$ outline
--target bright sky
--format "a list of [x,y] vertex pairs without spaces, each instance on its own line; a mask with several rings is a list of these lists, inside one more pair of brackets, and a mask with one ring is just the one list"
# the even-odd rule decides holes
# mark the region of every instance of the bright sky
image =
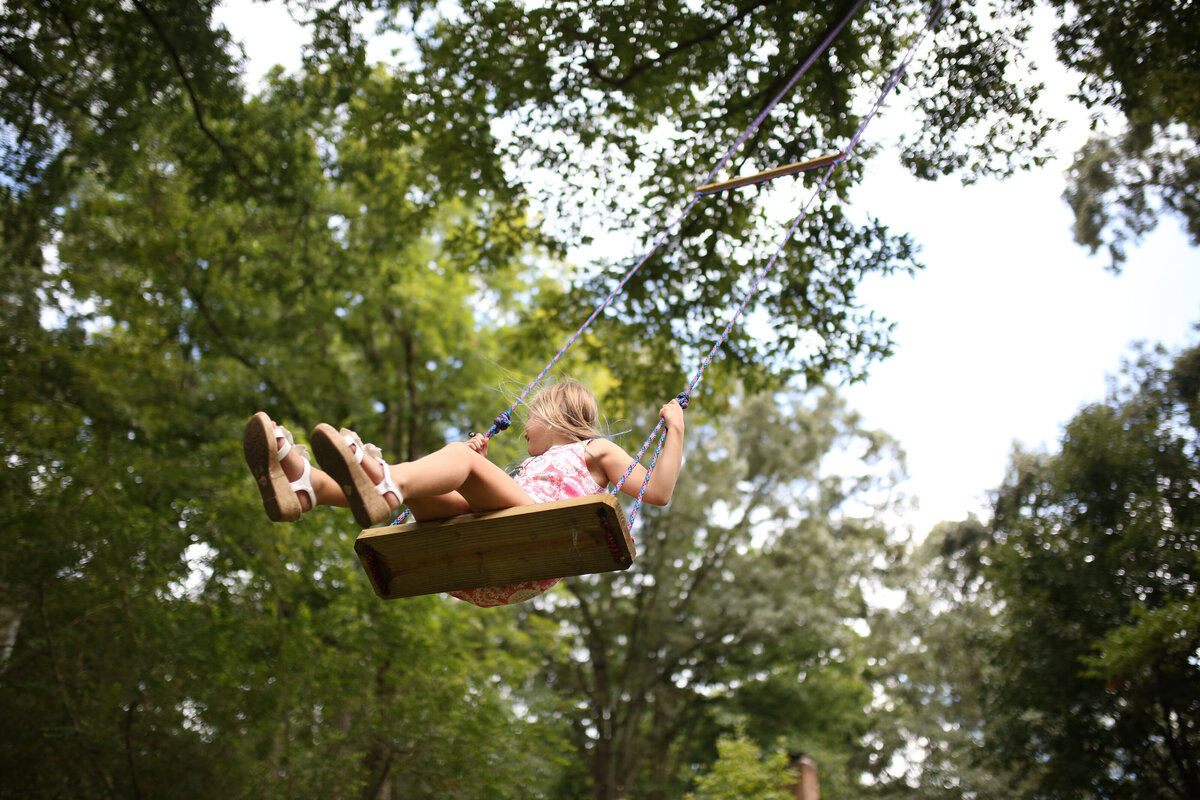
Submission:
[[1200,341],[1191,329],[1200,319],[1200,263],[1174,220],[1169,220],[1131,254],[1123,274],[1115,277],[1071,240],[1069,211],[1062,199],[1062,163],[1001,183],[964,188],[950,182],[924,184],[905,178],[894,164],[878,163],[868,184],[879,188],[871,203],[873,213],[924,243],[922,258],[927,267],[914,278],[887,279],[872,286],[863,299],[898,324],[896,356],[876,366],[867,383],[846,390],[851,402],[869,422],[895,436],[907,451],[911,493],[920,499],[920,508],[909,521],[920,535],[940,519],[960,519],[972,511],[987,517],[986,493],[1000,485],[1014,441],[1027,448],[1052,448],[1063,426],[1081,406],[1105,398],[1107,377],[1116,373],[1132,342],[1142,340],[1176,349]]
[[[1082,406],[1106,398],[1108,379],[1116,374],[1134,342],[1160,343],[1175,351],[1200,341],[1193,329],[1200,320],[1200,259],[1175,218],[1166,218],[1140,246],[1131,247],[1121,276],[1107,271],[1105,254],[1092,255],[1072,241],[1072,214],[1061,196],[1072,154],[1088,139],[1087,113],[1067,99],[1076,81],[1054,62],[1050,35],[1055,19],[1045,12],[1028,49],[1033,62],[1042,66],[1048,108],[1069,124],[1053,141],[1058,159],[1035,171],[967,187],[949,178],[933,184],[912,179],[886,151],[872,161],[858,202],[895,230],[909,232],[923,247],[920,259],[927,267],[915,276],[876,281],[863,292],[862,301],[898,324],[896,356],[876,366],[867,382],[845,391],[870,424],[896,436],[908,454],[909,491],[920,503],[904,522],[920,537],[939,521],[989,515],[988,494],[1001,484],[1014,442],[1026,449],[1055,449],[1062,427]],[[920,62],[910,69],[919,76]]]
[[[965,187],[951,179],[921,184],[906,174],[887,150],[872,160],[865,185],[857,192],[858,205],[898,232],[909,232],[922,246],[921,260],[927,267],[913,278],[894,277],[864,286],[863,301],[896,323],[897,355],[875,367],[869,381],[844,391],[869,424],[891,433],[907,451],[910,480],[904,488],[920,505],[900,522],[921,537],[938,521],[962,519],[970,512],[987,517],[987,494],[1000,485],[1014,441],[1029,449],[1053,448],[1062,426],[1081,406],[1105,398],[1107,378],[1117,371],[1132,342],[1141,340],[1177,349],[1200,341],[1191,328],[1200,320],[1200,260],[1175,219],[1167,219],[1140,247],[1132,248],[1122,276],[1105,271],[1103,256],[1091,257],[1071,240],[1071,216],[1061,196],[1068,159],[1087,132],[1077,123],[1063,133],[1057,150],[1065,155],[1036,172]],[[250,60],[249,84],[253,87],[272,63],[295,69],[306,38],[278,7],[241,2],[220,9],[217,17],[244,45]],[[1056,98],[1067,96],[1069,76],[1046,75]],[[374,44],[370,58],[389,61],[394,42]],[[1051,64],[1046,37],[1033,50],[1036,63]],[[1079,117],[1063,100],[1057,113]]]

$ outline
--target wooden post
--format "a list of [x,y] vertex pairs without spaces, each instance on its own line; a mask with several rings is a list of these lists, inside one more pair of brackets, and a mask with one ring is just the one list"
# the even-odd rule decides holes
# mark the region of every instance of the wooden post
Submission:
[[784,788],[796,800],[820,800],[820,794],[817,763],[803,753],[793,755],[790,765],[796,782]]

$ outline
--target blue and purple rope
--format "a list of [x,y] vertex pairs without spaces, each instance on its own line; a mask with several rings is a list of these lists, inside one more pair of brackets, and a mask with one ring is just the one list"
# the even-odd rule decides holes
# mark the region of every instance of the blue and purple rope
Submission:
[[[549,372],[584,332],[673,232],[679,228],[702,197],[696,192],[682,210],[665,228],[649,249],[627,272],[533,380],[521,393],[506,412],[498,416],[486,435],[489,439],[507,428],[513,414],[532,390]],[[812,65],[825,51],[866,0],[858,0],[792,75],[784,86],[725,152],[712,169],[703,183],[708,183],[731,160],[733,156],[766,119]]]
[[[761,283],[771,271],[806,215],[810,206],[823,191],[836,168],[847,159],[857,146],[867,126],[876,115],[889,94],[901,80],[926,35],[934,27],[945,7],[946,0],[941,0],[932,14],[921,34],[910,48],[905,57],[892,73],[867,114],[863,119],[840,157],[829,165],[819,180],[812,194],[792,221],[774,253],[757,273],[749,290],[695,373],[684,392],[678,396],[686,409],[686,399],[694,390],[719,349],[723,346],[734,326],[758,291]],[[661,451],[667,432],[658,433],[664,424],[661,418],[643,443],[629,468],[612,490],[613,495],[618,493],[656,436],[658,440],[655,451],[630,515],[629,522],[631,530],[639,511],[645,491]]]
[[[770,271],[799,226],[813,200],[823,191],[835,169],[849,157],[869,122],[876,115],[884,100],[902,77],[925,36],[934,26],[944,10],[947,0],[940,0],[921,34],[890,78],[840,157],[828,166],[813,194],[792,222],[775,252],[757,274],[748,292],[689,383],[687,390],[679,395],[682,407],[686,408],[688,398],[759,288],[761,282]],[[674,231],[678,229],[703,196],[696,192],[680,213],[670,222],[648,250],[626,273],[532,381],[525,388],[508,409],[497,416],[485,437],[490,438],[511,426],[512,415],[536,385],[542,380],[631,279]],[[749,137],[755,132],[857,12],[866,0],[858,0],[777,94],[725,152],[703,182],[708,183],[732,158]],[[661,418],[640,448],[629,468],[611,492],[618,493],[657,435],[658,442],[629,519],[632,528],[667,433]],[[407,510],[396,520],[396,525],[409,515]]]

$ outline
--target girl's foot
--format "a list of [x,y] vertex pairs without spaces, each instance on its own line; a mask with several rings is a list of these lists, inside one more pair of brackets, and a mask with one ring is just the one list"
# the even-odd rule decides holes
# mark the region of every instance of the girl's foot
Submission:
[[[247,422],[243,442],[244,455],[261,494],[265,511],[272,521],[295,522],[304,510],[301,493],[308,496],[308,510],[316,506],[316,497],[311,481],[311,467],[304,446],[294,445],[292,434],[282,426],[275,425],[265,412],[258,412]],[[303,465],[302,471],[296,480],[290,480],[285,471],[283,463],[293,448]]]
[[[339,431],[322,422],[311,433],[310,440],[316,458],[322,469],[337,482],[346,498],[358,524],[365,528],[381,524],[391,518],[393,509],[403,503],[403,496],[392,480],[390,469],[378,449],[372,445],[365,445],[355,433],[346,429]],[[377,481],[371,477],[364,465],[364,455],[370,457],[381,469],[381,478]],[[388,503],[388,494],[394,495],[395,504]]]

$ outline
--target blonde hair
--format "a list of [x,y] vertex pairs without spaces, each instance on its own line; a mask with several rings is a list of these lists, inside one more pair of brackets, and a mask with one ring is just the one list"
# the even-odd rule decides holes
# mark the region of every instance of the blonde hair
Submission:
[[551,429],[567,435],[578,441],[601,437],[601,432],[597,429],[599,412],[597,399],[592,392],[574,380],[564,380],[544,387],[528,402],[529,416],[536,416]]

